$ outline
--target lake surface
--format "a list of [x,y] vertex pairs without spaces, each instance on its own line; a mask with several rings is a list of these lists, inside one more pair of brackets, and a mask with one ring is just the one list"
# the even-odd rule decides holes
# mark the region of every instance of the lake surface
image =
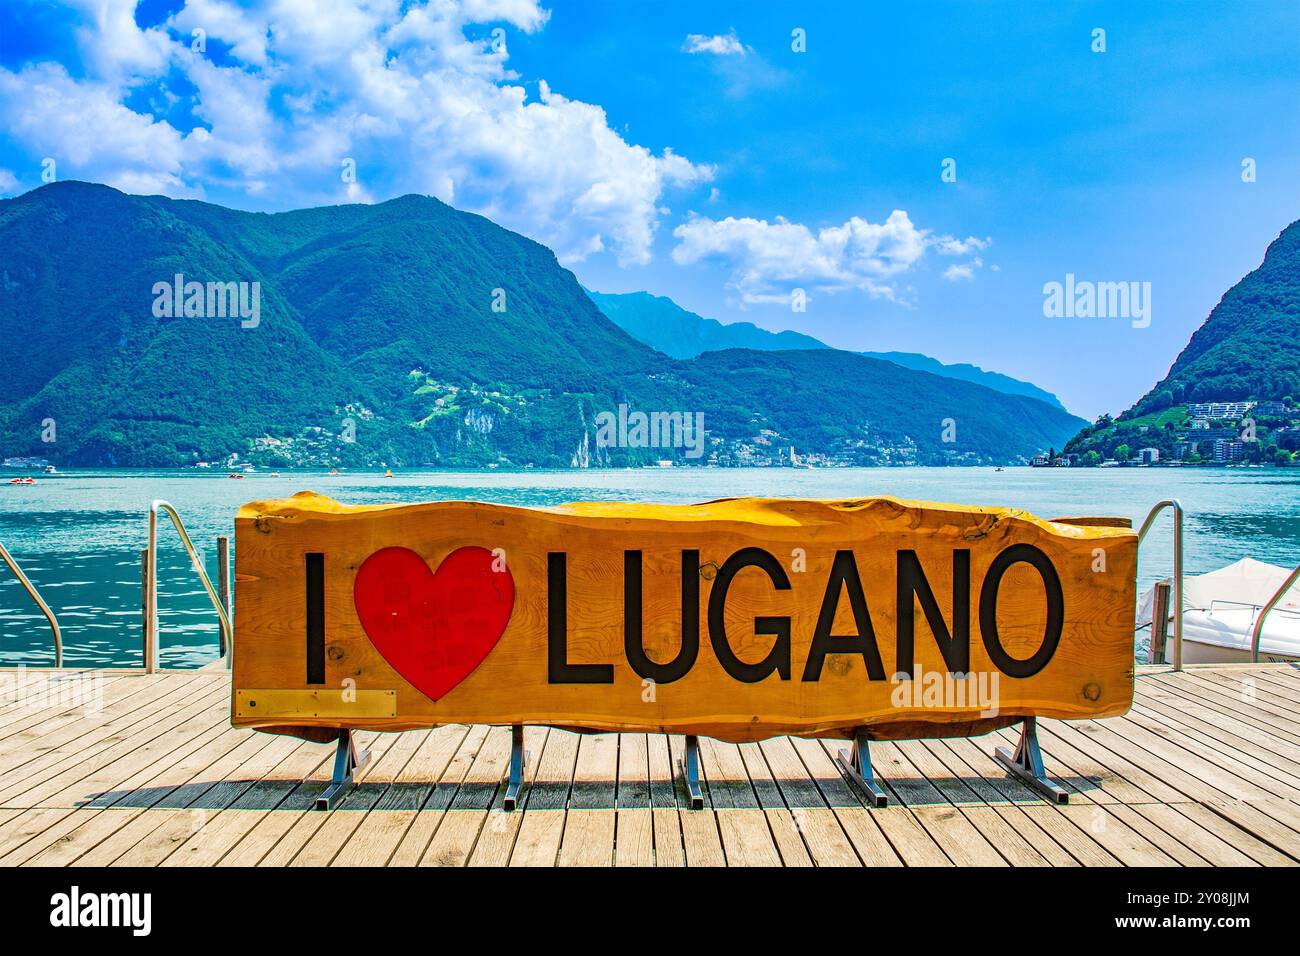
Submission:
[[[1204,573],[1247,556],[1288,567],[1300,562],[1300,470],[1252,469],[1173,469],[879,468],[875,469],[646,469],[613,471],[435,472],[330,476],[323,473],[252,474],[242,481],[203,473],[168,471],[79,471],[38,477],[34,487],[0,483],[0,538],[52,606],[63,629],[66,666],[139,665],[143,657],[139,552],[145,545],[150,499],[167,499],[179,510],[215,584],[217,535],[233,535],[234,513],[242,503],[312,490],[351,504],[467,499],[514,505],[554,505],[583,499],[685,503],[732,496],[851,498],[888,493],[902,498],[1021,508],[1044,517],[1091,514],[1129,516],[1137,526],[1157,500],[1177,496],[1187,511],[1185,533],[1187,573]],[[217,657],[217,618],[169,520],[160,516],[159,594],[161,661],[168,667],[197,667]],[[53,648],[48,623],[7,570],[0,564],[0,665],[53,663]],[[1143,547],[1138,593],[1170,572],[1170,518],[1166,512]]]

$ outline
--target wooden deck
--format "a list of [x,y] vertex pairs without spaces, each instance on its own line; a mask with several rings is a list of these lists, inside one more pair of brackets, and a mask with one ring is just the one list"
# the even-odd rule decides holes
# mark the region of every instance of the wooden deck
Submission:
[[1181,673],[1142,667],[1134,709],[1126,718],[1072,723],[1040,721],[1040,737],[1048,769],[1071,793],[1069,806],[1053,807],[1007,776],[990,756],[995,743],[1015,744],[1015,730],[982,738],[872,745],[876,771],[896,804],[867,810],[832,759],[841,742],[782,738],[740,746],[701,740],[707,808],[692,813],[674,773],[682,738],[640,734],[582,736],[540,727],[525,731],[531,756],[519,812],[501,811],[509,742],[508,728],[452,726],[400,734],[364,735],[372,755],[342,807],[329,813],[309,809],[330,773],[333,747],[230,728],[228,676],[223,672],[65,672],[64,682],[92,675],[103,697],[99,712],[37,700],[0,708],[0,866],[592,865],[597,866],[1187,865],[1296,865],[1300,858],[1300,670],[1286,665],[1196,667]]

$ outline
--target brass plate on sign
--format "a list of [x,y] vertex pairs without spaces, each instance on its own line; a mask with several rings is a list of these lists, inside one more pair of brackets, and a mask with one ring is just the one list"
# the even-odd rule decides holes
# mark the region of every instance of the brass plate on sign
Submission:
[[240,689],[235,691],[235,715],[240,718],[279,718],[284,717],[319,718],[396,717],[396,690],[356,690],[344,691],[340,689],[273,689]]

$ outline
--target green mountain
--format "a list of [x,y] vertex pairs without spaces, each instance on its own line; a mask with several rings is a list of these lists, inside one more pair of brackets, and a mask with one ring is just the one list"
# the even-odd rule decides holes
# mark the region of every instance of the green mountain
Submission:
[[1168,374],[1120,418],[1150,414],[1186,402],[1268,400],[1300,395],[1300,220],[1287,227],[1268,247],[1262,264],[1227,291],[1176,359]]
[[[0,340],[6,348],[0,385],[0,457],[35,456],[70,465],[164,466],[239,460],[274,466],[343,465],[527,466],[620,465],[683,457],[682,450],[602,443],[598,415],[629,410],[702,413],[708,440],[699,463],[781,463],[794,445],[802,460],[835,463],[1014,461],[1063,441],[1080,421],[1044,403],[827,349],[797,352],[726,351],[683,362],[648,348],[606,318],[548,248],[426,196],[274,214],[248,213],[197,202],[126,195],[104,186],[67,181],[0,202]],[[261,303],[257,318],[215,312],[221,283],[245,283],[245,300]],[[955,442],[942,441],[945,418],[955,419]],[[182,276],[180,309],[172,288]]]
[[[683,359],[695,358],[704,352],[732,348],[745,348],[761,350],[826,349],[831,347],[815,338],[792,331],[771,332],[747,322],[723,323],[686,310],[669,298],[642,292],[607,294],[588,290],[589,295],[606,316],[635,338],[672,357]],[[964,363],[948,364],[918,353],[892,352],[863,352],[867,357],[885,360],[904,367],[982,385],[1003,393],[1031,397],[1064,410],[1056,396],[1030,383]]]
[[1241,433],[1237,414],[1215,422],[1213,430],[1194,430],[1187,406],[1191,403],[1255,401],[1265,403],[1251,418],[1257,422],[1256,441],[1244,443],[1243,459],[1254,462],[1288,458],[1295,445],[1282,429],[1293,428],[1298,415],[1293,400],[1300,396],[1300,221],[1289,225],[1268,247],[1262,264],[1227,291],[1176,359],[1167,375],[1138,401],[1114,419],[1106,414],[1077,433],[1064,449],[1091,462],[1112,457],[1126,458],[1142,447],[1155,447],[1164,459],[1207,460],[1215,438],[1236,439]]

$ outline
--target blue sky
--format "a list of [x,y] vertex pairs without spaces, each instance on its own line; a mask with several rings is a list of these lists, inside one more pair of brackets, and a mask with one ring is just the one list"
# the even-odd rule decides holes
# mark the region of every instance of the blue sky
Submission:
[[[1037,382],[1085,417],[1125,408],[1159,378],[1222,293],[1260,262],[1267,244],[1300,213],[1300,5],[1289,3],[1006,4],[718,3],[483,0],[429,2],[93,0],[59,3],[8,0],[0,11],[0,196],[39,186],[43,159],[55,159],[57,175],[265,211],[427,192],[548,243],[588,286],[604,291],[652,290],[708,317],[804,331],[840,348],[919,351],[949,362],[966,361]],[[1124,318],[1044,318],[1043,286],[1070,273],[1080,280],[1151,283],[1151,325],[1140,329]],[[955,160],[956,182],[941,181],[944,159]],[[794,289],[805,291],[806,311],[791,309]],[[1244,159],[1254,160],[1255,182],[1242,182]],[[804,30],[806,51],[792,50],[793,30]],[[1095,29],[1105,30],[1105,52],[1093,52]]]

